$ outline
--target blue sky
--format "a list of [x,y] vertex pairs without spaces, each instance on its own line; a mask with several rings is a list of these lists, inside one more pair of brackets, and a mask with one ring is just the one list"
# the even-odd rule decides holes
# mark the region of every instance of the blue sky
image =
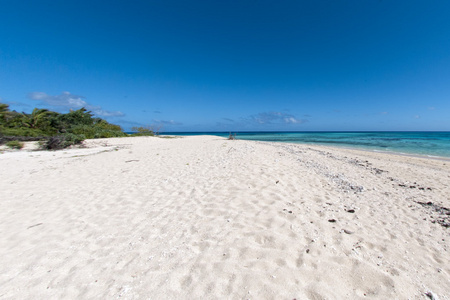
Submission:
[[163,131],[316,130],[450,130],[450,0],[424,1],[351,0],[279,1],[234,0],[222,1],[95,1],[73,0],[55,1],[0,0],[0,100],[15,110],[29,112],[35,106],[63,112],[85,106],[99,116],[128,130],[133,126],[152,125],[163,126]]

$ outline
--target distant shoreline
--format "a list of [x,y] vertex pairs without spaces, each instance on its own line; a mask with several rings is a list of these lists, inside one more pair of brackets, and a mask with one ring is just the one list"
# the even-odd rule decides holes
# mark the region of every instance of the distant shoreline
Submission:
[[[446,131],[425,131],[421,132],[415,131],[318,131],[314,132],[288,131],[274,131],[270,132],[266,131],[237,131],[231,133],[236,134],[236,139],[287,143],[311,145],[326,146],[384,153],[390,153],[409,156],[413,156],[442,159],[446,160],[450,158],[450,132]],[[210,135],[224,137],[228,137],[231,132],[165,132],[161,135],[195,136],[202,135]]]

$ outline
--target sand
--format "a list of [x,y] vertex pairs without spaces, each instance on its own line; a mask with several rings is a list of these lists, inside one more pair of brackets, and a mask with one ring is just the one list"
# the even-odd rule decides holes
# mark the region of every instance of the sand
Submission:
[[450,161],[315,146],[232,140],[209,136],[196,136],[170,139],[149,137],[90,140],[85,143],[87,148],[51,152],[37,151],[13,151],[0,154],[0,299],[362,299],[450,299],[450,230],[449,225],[450,191]]

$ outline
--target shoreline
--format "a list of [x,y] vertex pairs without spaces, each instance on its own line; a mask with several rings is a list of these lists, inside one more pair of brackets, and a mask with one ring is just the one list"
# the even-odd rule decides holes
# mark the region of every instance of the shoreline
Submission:
[[86,148],[4,154],[0,155],[0,231],[3,236],[0,251],[0,283],[4,299],[25,298],[173,298],[182,299],[205,298],[295,299],[378,298],[424,299],[426,292],[448,300],[450,271],[449,209],[450,205],[450,166],[441,160],[305,144],[231,140],[215,136],[184,136],[176,139],[145,137],[85,140]]
[[[450,153],[448,153],[448,156],[444,156],[432,154],[421,153],[412,151],[413,152],[403,152],[400,150],[391,150],[387,151],[382,149],[376,149],[376,147],[368,147],[355,145],[353,146],[350,144],[345,145],[338,143],[335,144],[331,143],[320,143],[310,142],[310,143],[302,141],[297,142],[276,140],[272,141],[267,140],[247,139],[237,136],[237,139],[252,141],[273,142],[310,145],[328,147],[345,148],[366,151],[373,151],[377,152],[398,154],[415,156],[436,158],[441,159],[450,160]],[[422,132],[412,131],[403,131],[369,132],[365,131],[359,132],[331,132],[325,131],[323,132],[261,132],[263,134],[270,134],[270,133],[283,135],[292,133],[293,134],[297,133],[304,134],[312,134],[316,133],[320,134],[333,133],[341,133],[346,134],[353,133],[357,134],[366,133],[428,133],[432,134],[435,133],[450,134],[450,132],[444,131],[426,131]],[[201,135],[209,135],[214,136],[227,137],[227,134],[217,135],[213,135],[215,134],[206,132]],[[187,135],[177,135],[182,137],[185,136],[196,136],[195,133],[187,133]],[[167,133],[172,136],[176,135],[176,133]],[[247,133],[258,134],[259,132],[249,132]],[[242,133],[245,134],[246,132]]]
[[306,143],[294,143],[290,142],[272,141],[247,140],[246,141],[266,142],[271,143],[283,143],[295,145],[310,146],[317,147],[321,147],[333,149],[342,149],[360,151],[364,152],[368,152],[396,155],[411,157],[421,158],[428,159],[434,159],[439,160],[450,161],[450,157],[419,154],[401,152],[391,151],[376,150],[374,149],[358,147],[344,146],[332,145],[332,146],[320,144]]
[[[391,151],[378,150],[369,148],[357,147],[346,146],[332,145],[316,144],[312,143],[298,143],[278,141],[249,140],[245,139],[241,139],[237,138],[236,140],[240,140],[254,142],[278,143],[287,144],[327,148],[339,150],[340,149],[359,151],[366,152],[378,153],[390,155],[395,155],[418,158],[439,160],[444,161],[450,161],[450,157],[433,155],[414,153]],[[18,150],[14,149],[10,149],[3,145],[0,149],[0,154],[4,153],[26,151],[43,151],[37,148],[37,142],[24,142],[25,146],[24,149]],[[160,137],[164,138],[164,136],[180,138],[188,137],[193,136],[205,136],[225,138],[225,137],[214,135],[187,135],[185,136],[181,135],[161,134]],[[100,140],[98,139],[85,139],[88,140]],[[69,150],[67,149],[61,149],[59,151]],[[77,149],[80,147],[74,147]],[[131,137],[125,137],[128,138],[133,138]]]
[[[450,157],[421,154],[391,151],[376,150],[374,149],[359,147],[344,146],[332,145],[316,144],[312,143],[300,143],[302,142],[297,143],[280,141],[269,141],[257,140],[241,139],[237,137],[236,140],[239,140],[255,142],[278,143],[287,144],[307,146],[320,147],[340,150],[339,149],[353,150],[357,151],[379,153],[384,154],[388,154],[419,158],[428,159],[433,159],[437,160],[450,161]],[[181,138],[186,137],[190,136],[175,135],[168,135],[171,136],[175,136]],[[223,136],[211,135],[198,135],[201,136],[221,137]],[[192,137],[196,135],[191,135]]]
[[[440,156],[427,155],[421,154],[417,154],[401,152],[389,151],[377,150],[366,148],[351,147],[341,146],[343,147],[337,146],[329,146],[318,144],[300,144],[305,146],[310,145],[314,146],[327,148],[334,149],[339,150],[337,149],[342,149],[355,151],[368,152],[384,154],[389,155],[394,155],[410,157],[416,158],[429,159],[439,160],[446,161],[450,161],[450,157]],[[291,143],[295,145],[297,143]]]

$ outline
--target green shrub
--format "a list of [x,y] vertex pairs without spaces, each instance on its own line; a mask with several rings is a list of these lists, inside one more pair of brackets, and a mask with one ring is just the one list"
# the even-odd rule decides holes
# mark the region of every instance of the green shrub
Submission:
[[132,136],[154,136],[155,134],[154,130],[150,126],[148,127],[133,127],[132,130],[136,132],[130,135]]
[[42,141],[41,146],[45,149],[61,149],[73,145],[81,143],[84,139],[122,137],[127,136],[120,126],[108,123],[107,121],[97,117],[94,117],[93,113],[83,108],[64,114],[50,111],[46,109],[40,109],[36,108],[30,113],[10,111],[7,104],[0,103],[0,145],[10,141],[26,141],[37,140]]
[[111,124],[106,121],[102,119],[99,119],[101,120],[94,124],[95,126],[106,130],[117,131],[123,132],[122,128],[119,125]]
[[93,126],[87,125],[78,125],[71,127],[70,130],[71,133],[77,135],[83,134],[86,138],[94,138],[95,133],[95,129]]
[[83,134],[86,138],[91,139],[97,138],[101,138],[122,137],[127,135],[121,131],[119,126],[117,126],[119,130],[118,131],[115,125],[110,126],[106,126],[102,124],[103,125],[81,125],[73,126],[70,130],[71,133],[78,135]]
[[37,137],[48,136],[48,134],[47,134],[41,130],[22,127],[20,128],[10,128],[0,127],[0,133],[5,136],[20,136],[33,137]]
[[108,138],[119,137],[123,137],[127,136],[126,134],[120,131],[108,130],[97,130],[93,138]]
[[24,147],[24,143],[17,141],[10,141],[6,143],[6,147],[7,145],[9,148],[16,149],[22,149]]

